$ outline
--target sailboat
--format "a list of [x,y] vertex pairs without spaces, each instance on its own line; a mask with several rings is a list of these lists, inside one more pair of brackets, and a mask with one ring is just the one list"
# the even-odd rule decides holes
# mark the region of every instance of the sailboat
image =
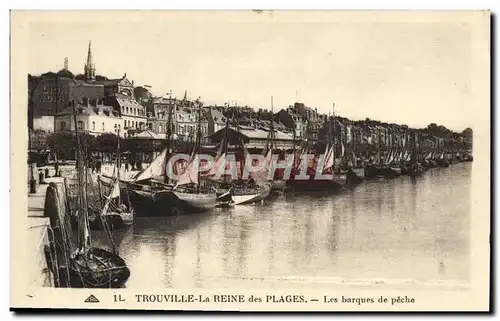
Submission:
[[[227,118],[222,140],[219,149],[215,158],[214,164],[205,178],[217,186],[217,190],[219,194],[217,198],[217,206],[238,205],[243,205],[257,203],[262,201],[268,197],[271,191],[271,184],[267,182],[267,172],[264,170],[253,175],[246,181],[242,181],[244,162],[247,158],[248,153],[241,138],[240,129],[238,121],[238,117],[236,114],[236,125],[238,133],[238,149],[242,149],[244,159],[235,160],[241,165],[237,180],[232,180],[226,176],[219,178],[217,173],[226,168],[229,151],[229,118]],[[268,166],[270,159],[266,158],[266,166]]]
[[[322,163],[317,155],[310,161],[307,157],[311,149],[309,145],[309,141],[303,141],[303,142],[297,154],[294,149],[294,166],[293,166],[290,178],[287,182],[287,184],[293,191],[304,192],[317,191],[336,190],[347,183],[346,174],[335,170],[335,142],[326,146]],[[316,173],[321,171],[321,174],[332,175],[332,178],[326,178],[316,179]],[[304,174],[308,175],[310,179],[303,179],[299,178]],[[306,127],[306,133],[308,133],[310,125],[309,122]]]
[[[107,235],[113,246],[112,252],[104,249],[92,246],[89,223],[89,218],[85,180],[86,170],[82,153],[78,131],[75,126],[76,137],[77,141],[77,170],[78,192],[79,196],[77,200],[78,234],[78,240],[76,249],[70,248],[70,265],[69,267],[70,283],[72,287],[98,288],[117,288],[123,286],[130,276],[130,271],[126,265],[125,261],[119,256],[108,227],[106,229]],[[111,198],[108,198],[102,211],[101,214],[106,213],[110,203]],[[75,124],[77,123],[75,106],[73,102],[73,113]],[[103,225],[107,227],[107,223],[103,219]]]
[[[364,167],[360,166],[357,160],[356,151],[356,141],[357,143],[356,137],[350,137],[346,137],[346,142],[348,142],[348,148],[349,150],[346,155],[345,158],[347,165],[347,169],[346,173],[347,183],[350,184],[357,184],[362,182],[365,178],[365,174]],[[350,135],[348,134],[354,135],[352,127],[349,134],[346,132],[346,136]],[[349,145],[348,138],[352,138]]]
[[[101,201],[105,198],[110,198],[111,200],[108,211],[105,214],[105,218],[112,227],[127,225],[133,222],[133,210],[130,205],[130,200],[127,188],[124,184],[120,184],[121,153],[120,152],[120,133],[118,130],[117,151],[117,156],[112,177],[107,177],[102,175],[98,175],[97,180],[99,194]],[[97,227],[102,227],[102,225],[97,222]],[[107,196],[105,196],[106,192],[102,190],[107,188]],[[120,187],[124,185],[124,189]],[[125,197],[126,202],[123,201]]]
[[412,151],[410,155],[411,159],[410,161],[410,165],[408,168],[408,175],[414,177],[422,175],[424,173],[424,169],[423,167],[418,160],[419,151],[418,137],[417,132],[413,132],[412,139]]
[[[268,138],[267,136],[266,146],[264,150],[264,155],[266,157],[267,164],[270,164],[271,158],[273,153],[276,149],[275,146],[276,134],[274,128],[274,121],[273,102],[273,98],[271,95],[271,117]],[[285,191],[287,186],[285,181],[282,176],[283,172],[281,169],[279,172],[275,172],[270,182],[271,186],[271,192],[276,195],[280,195]],[[269,165],[265,165],[267,166],[267,174],[269,170]],[[269,156],[269,160],[267,160],[268,154]]]
[[[214,190],[203,188],[200,184],[199,159],[197,156],[201,142],[201,129],[198,123],[196,142],[190,157],[185,168],[182,172],[177,182],[173,181],[169,178],[168,171],[173,169],[175,164],[169,164],[173,168],[168,168],[169,162],[172,152],[170,145],[170,141],[172,136],[171,125],[171,108],[168,119],[167,129],[166,146],[160,154],[150,164],[145,170],[138,174],[134,181],[128,184],[131,204],[135,212],[135,217],[152,217],[171,216],[204,212],[211,210],[215,207],[216,195]],[[201,103],[198,101],[198,118],[201,118]]]

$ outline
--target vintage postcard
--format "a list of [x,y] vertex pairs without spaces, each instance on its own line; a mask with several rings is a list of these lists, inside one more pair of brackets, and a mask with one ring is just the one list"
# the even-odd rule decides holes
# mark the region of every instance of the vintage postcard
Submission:
[[246,11],[11,11],[11,20],[11,308],[128,309],[230,311],[489,311],[490,271],[490,11],[278,11],[254,10]]

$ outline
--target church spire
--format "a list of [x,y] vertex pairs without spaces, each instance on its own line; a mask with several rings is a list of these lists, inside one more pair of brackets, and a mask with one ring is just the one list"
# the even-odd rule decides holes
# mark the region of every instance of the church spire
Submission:
[[87,80],[95,80],[95,67],[93,61],[91,46],[91,42],[89,40],[89,44],[87,57],[87,61],[84,68],[85,74]]

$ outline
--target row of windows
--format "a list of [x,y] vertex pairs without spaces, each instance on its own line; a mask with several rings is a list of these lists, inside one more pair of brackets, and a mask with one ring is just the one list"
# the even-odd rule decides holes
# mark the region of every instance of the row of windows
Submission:
[[[78,130],[85,130],[85,124],[83,121],[79,121],[78,120],[77,125]],[[71,129],[67,126],[66,122],[62,121],[60,124],[60,129],[62,130]],[[114,124],[114,131],[116,132],[121,129],[121,125],[119,124]],[[96,123],[93,121],[91,125],[91,130],[94,131],[96,130]],[[101,124],[101,131],[103,131],[103,133],[106,129],[105,123],[103,121]]]
[[134,128],[138,129],[140,128],[142,129],[144,125],[144,123],[142,122],[128,120],[124,120],[125,129],[126,128]]
[[[191,126],[188,127],[180,126],[174,124],[172,129],[174,133],[181,134],[181,135],[185,134],[196,133],[196,131],[195,127]],[[157,129],[158,133],[166,133],[167,129],[167,125],[158,125]],[[201,130],[202,134],[208,134],[208,128],[206,127],[201,127]],[[151,122],[149,125],[149,129],[153,129],[153,125]]]
[[131,114],[141,116],[145,116],[145,110],[137,108],[127,107],[122,107],[122,113],[127,114]]

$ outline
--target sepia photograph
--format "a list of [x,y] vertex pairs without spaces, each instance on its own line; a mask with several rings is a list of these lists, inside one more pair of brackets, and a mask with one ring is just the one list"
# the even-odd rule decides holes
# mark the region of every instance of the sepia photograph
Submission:
[[378,12],[245,10],[241,11],[11,11],[11,139],[12,145],[11,308],[46,308],[268,311],[489,311],[490,158],[490,11]]

